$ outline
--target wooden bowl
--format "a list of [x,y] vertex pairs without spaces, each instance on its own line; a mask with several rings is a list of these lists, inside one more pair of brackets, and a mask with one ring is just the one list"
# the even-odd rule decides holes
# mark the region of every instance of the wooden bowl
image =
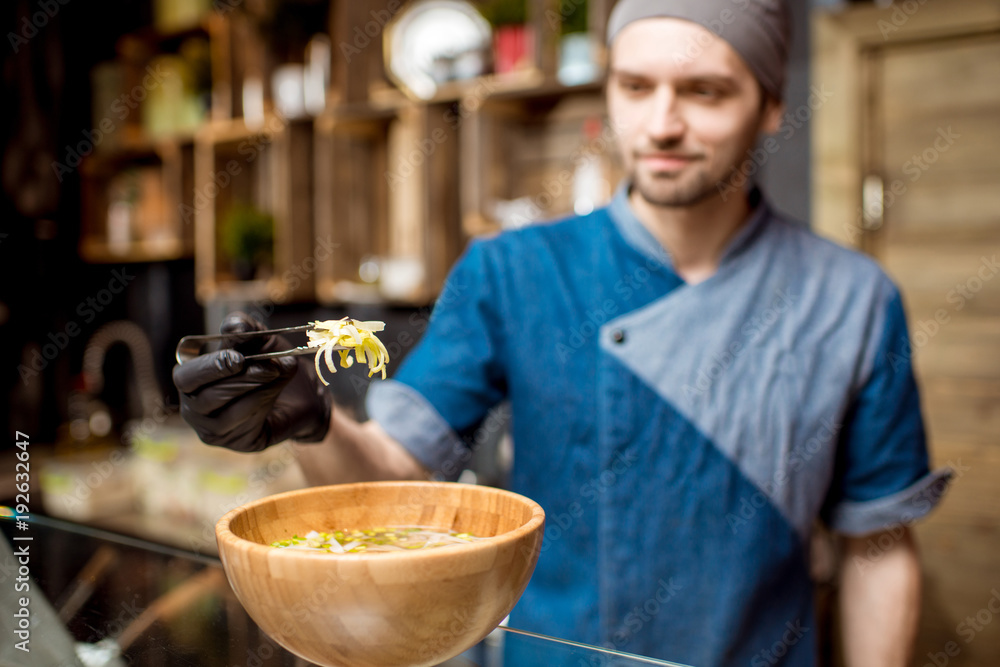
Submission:
[[[230,511],[217,523],[216,533],[221,561],[234,592],[253,619],[275,641],[298,656],[322,666],[377,667],[435,665],[466,650],[486,636],[509,613],[525,589],[537,561],[544,529],[544,512],[538,504],[522,496],[495,488],[455,483],[413,482],[371,482],[311,488],[267,497]],[[332,555],[324,552],[270,547],[271,542],[312,531],[414,525],[450,529],[488,538],[467,544],[409,552]]]

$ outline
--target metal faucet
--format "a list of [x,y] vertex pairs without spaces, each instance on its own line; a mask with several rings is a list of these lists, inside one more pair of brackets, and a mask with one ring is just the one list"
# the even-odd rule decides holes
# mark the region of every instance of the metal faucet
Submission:
[[144,331],[132,321],[120,320],[103,325],[89,340],[84,352],[82,368],[86,394],[90,397],[97,398],[105,385],[104,364],[107,351],[114,345],[118,343],[124,344],[129,351],[140,395],[143,418],[151,417],[162,410],[162,400],[158,383],[155,374],[153,355],[150,342]]

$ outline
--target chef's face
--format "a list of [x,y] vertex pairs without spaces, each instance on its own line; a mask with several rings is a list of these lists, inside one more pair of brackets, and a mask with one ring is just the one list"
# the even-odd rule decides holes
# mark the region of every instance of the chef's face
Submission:
[[699,25],[679,19],[657,18],[632,22],[619,33],[613,45],[607,92],[610,120],[617,133],[624,166],[636,191],[651,204],[659,206],[689,206],[727,191],[761,132],[775,133],[780,128],[782,105],[765,96],[752,72],[729,44]]

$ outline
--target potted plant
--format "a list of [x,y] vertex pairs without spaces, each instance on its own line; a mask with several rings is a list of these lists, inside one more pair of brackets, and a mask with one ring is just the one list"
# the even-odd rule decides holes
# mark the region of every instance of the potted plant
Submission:
[[488,0],[477,7],[494,29],[493,47],[494,73],[502,74],[532,67],[534,58],[534,34],[527,20],[527,0]]
[[220,242],[222,251],[229,260],[233,272],[239,280],[250,280],[265,272],[269,272],[273,264],[273,247],[274,225],[273,216],[249,204],[243,203],[236,203],[225,213],[220,230]]
[[565,85],[576,85],[592,81],[599,76],[597,61],[599,46],[589,31],[588,19],[589,5],[587,0],[560,0],[559,11],[548,10],[547,17],[552,28],[558,25],[560,31],[558,80]]

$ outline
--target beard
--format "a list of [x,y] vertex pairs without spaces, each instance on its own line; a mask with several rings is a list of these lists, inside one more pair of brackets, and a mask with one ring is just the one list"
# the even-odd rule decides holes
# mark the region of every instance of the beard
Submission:
[[[757,141],[757,123],[747,125],[746,130],[738,140],[720,152],[707,152],[702,149],[681,147],[680,142],[665,142],[646,146],[632,152],[628,173],[633,189],[650,205],[660,207],[691,207],[713,197],[723,198],[724,193],[743,189],[736,186],[735,182],[750,180],[740,171]],[[643,164],[640,157],[645,154],[662,152],[673,153],[688,156],[691,162],[677,171],[656,171]]]
[[634,169],[630,175],[633,187],[645,201],[654,206],[663,207],[688,207],[699,203],[718,192],[716,181],[702,162],[698,161],[681,172],[659,172]]

